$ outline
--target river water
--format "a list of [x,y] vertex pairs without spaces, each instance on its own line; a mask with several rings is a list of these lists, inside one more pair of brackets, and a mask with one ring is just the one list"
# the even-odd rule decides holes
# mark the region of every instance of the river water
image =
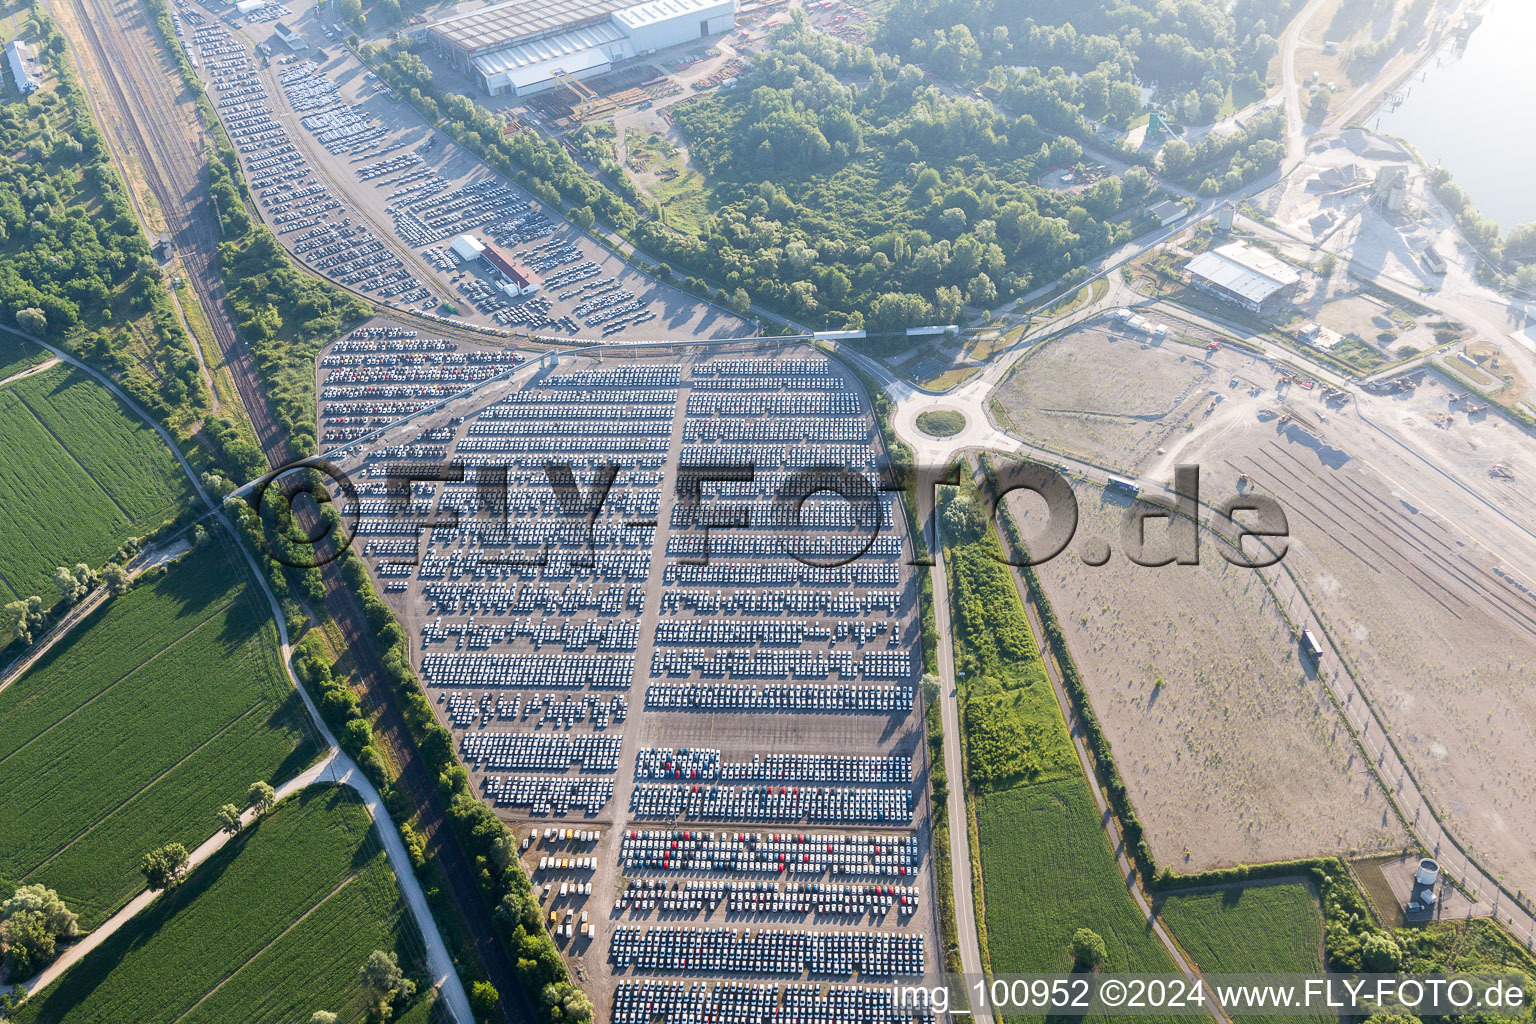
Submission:
[[1536,0],[1495,0],[1484,7],[1485,21],[1472,34],[1464,53],[1458,54],[1450,43],[1404,87],[1408,97],[1395,111],[1381,110],[1378,130],[1408,140],[1428,164],[1442,164],[1469,195],[1485,217],[1498,221],[1503,232],[1520,223],[1536,221],[1536,181],[1536,124],[1532,124],[1532,112],[1536,112]]

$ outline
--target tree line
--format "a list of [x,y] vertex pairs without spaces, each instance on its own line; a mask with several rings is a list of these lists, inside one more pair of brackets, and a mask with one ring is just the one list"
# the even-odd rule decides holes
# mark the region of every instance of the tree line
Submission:
[[6,320],[22,330],[47,339],[105,371],[142,406],[171,429],[181,433],[208,408],[209,398],[192,343],[175,313],[161,271],[138,224],[122,182],[111,165],[106,141],[88,111],[85,95],[67,58],[65,38],[46,15],[35,11],[27,16],[28,32],[35,38],[38,57],[53,72],[53,85],[0,105],[0,307]]

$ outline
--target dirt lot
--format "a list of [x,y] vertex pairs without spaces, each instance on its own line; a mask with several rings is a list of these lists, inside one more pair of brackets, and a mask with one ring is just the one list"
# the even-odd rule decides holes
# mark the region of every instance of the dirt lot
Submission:
[[[1405,837],[1318,681],[1312,678],[1272,594],[1255,572],[1230,566],[1207,535],[1201,565],[1149,568],[1136,565],[1117,552],[1106,566],[1090,567],[1078,555],[1078,546],[1093,538],[1108,539],[1117,550],[1126,502],[1090,485],[1077,485],[1081,520],[1074,546],[1038,570],[1113,747],[1158,863],[1186,871],[1326,853],[1357,853],[1400,848]],[[1028,534],[1030,518],[1019,523]]]
[[[1320,614],[1328,632],[1432,800],[1474,850],[1515,889],[1536,887],[1536,854],[1519,823],[1529,818],[1528,794],[1536,790],[1536,703],[1530,683],[1536,672],[1536,507],[1522,482],[1536,477],[1530,437],[1513,424],[1489,413],[1466,414],[1442,380],[1425,373],[1418,389],[1328,408],[1318,395],[1297,390],[1279,402],[1267,397],[1232,409],[1188,444],[1178,457],[1224,471],[1229,482],[1241,471],[1282,502],[1288,513],[1292,540],[1284,565]],[[1292,409],[1300,419],[1282,427],[1266,407]],[[1495,463],[1510,466],[1513,481],[1489,475]],[[1448,408],[1452,417],[1447,427],[1437,421]]]
[[1107,316],[1087,327],[1047,340],[1019,361],[994,394],[1009,420],[1010,432],[1032,443],[1084,459],[1119,472],[1136,473],[1185,425],[1202,417],[1212,390],[1226,394],[1232,375],[1246,376],[1260,364],[1241,353],[1220,352],[1213,363],[1204,361],[1204,349],[1169,341],[1154,346]]

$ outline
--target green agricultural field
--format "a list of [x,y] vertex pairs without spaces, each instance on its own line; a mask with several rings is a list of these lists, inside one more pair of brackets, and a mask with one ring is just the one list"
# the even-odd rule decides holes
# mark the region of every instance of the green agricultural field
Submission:
[[0,334],[0,380],[4,380],[24,370],[28,367],[46,361],[50,354],[41,347],[9,334]]
[[249,577],[232,542],[213,531],[205,545],[171,566],[165,575],[105,604],[0,695],[0,821],[6,822],[0,850],[0,895],[23,883],[40,882],[58,890],[88,928],[96,926],[143,887],[136,863],[145,851],[174,840],[193,848],[215,831],[214,810],[226,801],[240,803],[252,780],[282,781],[311,761],[317,749],[306,714],[277,657],[276,629],[266,600]]
[[83,372],[60,366],[0,388],[0,435],[6,442],[0,454],[0,489],[8,525],[0,542],[0,596],[6,600],[36,594],[50,604],[56,597],[50,578],[56,565],[82,562],[99,566],[130,536],[147,534],[177,515],[192,497],[190,484],[157,433]]
[[[1319,903],[1309,886],[1300,882],[1170,895],[1163,901],[1160,914],[1176,940],[1203,974],[1318,973],[1322,971],[1323,920]],[[1234,1015],[1235,1021],[1251,1024],[1333,1020],[1326,1014],[1308,1017],[1249,1015]]]
[[1104,969],[1111,972],[1177,973],[1172,959],[1141,916],[1115,860],[1088,784],[1080,776],[978,797],[977,820],[986,897],[985,917],[994,973],[1061,973],[1072,969],[1069,941],[1077,928],[1090,927],[1104,939],[1109,954]]
[[[310,788],[284,802],[189,875],[181,886],[149,907],[24,1006],[16,1015],[17,1024],[223,1024],[293,1024],[322,1009],[336,1012],[343,1021],[364,1020],[367,998],[356,973],[372,950],[394,951],[407,975],[423,972],[424,948],[367,813],[350,790],[330,786]],[[430,1014],[430,996],[424,984],[413,1002],[391,1019],[408,1024],[424,1024]]]

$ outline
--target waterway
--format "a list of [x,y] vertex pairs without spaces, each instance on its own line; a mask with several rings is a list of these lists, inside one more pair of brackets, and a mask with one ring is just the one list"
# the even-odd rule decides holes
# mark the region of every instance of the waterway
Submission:
[[1532,188],[1532,171],[1536,166],[1536,128],[1528,119],[1536,107],[1536,3],[1531,0],[1494,0],[1483,7],[1484,21],[1472,34],[1463,53],[1451,41],[1402,88],[1407,97],[1393,110],[1390,100],[1370,126],[1409,141],[1428,164],[1443,164],[1485,217],[1498,221],[1504,233],[1517,224],[1536,221],[1536,188]]

